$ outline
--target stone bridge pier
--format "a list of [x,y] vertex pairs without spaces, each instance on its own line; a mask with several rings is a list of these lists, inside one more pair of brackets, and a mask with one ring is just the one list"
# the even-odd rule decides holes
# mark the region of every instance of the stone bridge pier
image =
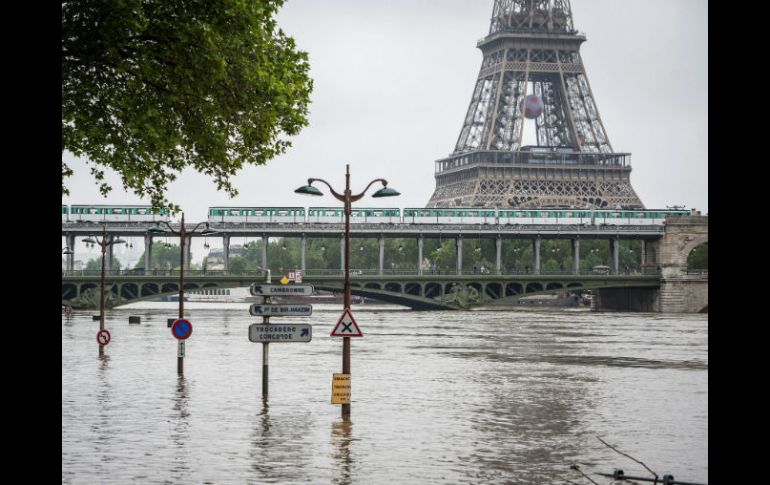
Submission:
[[698,246],[708,242],[708,216],[690,216],[685,218],[670,218],[666,220],[664,236],[657,240],[647,240],[644,244],[642,263],[643,268],[654,271],[661,271],[660,289],[651,290],[645,289],[602,289],[597,293],[596,309],[601,310],[620,310],[683,313],[694,313],[708,310],[708,274],[687,274],[687,260],[691,251]]

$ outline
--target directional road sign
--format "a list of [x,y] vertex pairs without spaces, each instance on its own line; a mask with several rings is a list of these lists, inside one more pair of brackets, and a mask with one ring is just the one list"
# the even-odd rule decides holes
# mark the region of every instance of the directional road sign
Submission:
[[249,340],[253,342],[310,342],[312,338],[312,326],[308,324],[294,324],[290,325],[272,324],[253,324],[249,326]]
[[99,344],[104,346],[106,345],[110,342],[111,338],[110,332],[106,329],[102,329],[100,330],[99,330],[96,337],[97,341]]
[[185,340],[190,337],[193,329],[191,324],[189,320],[183,319],[177,319],[172,325],[171,330],[174,337],[180,340]]
[[341,337],[363,337],[363,334],[355,321],[350,310],[346,308],[333,330],[330,336]]
[[254,296],[281,296],[304,295],[313,295],[313,285],[272,285],[260,283],[255,283],[250,286],[250,293]]
[[312,305],[308,304],[251,304],[249,311],[250,315],[257,316],[308,316],[312,315]]

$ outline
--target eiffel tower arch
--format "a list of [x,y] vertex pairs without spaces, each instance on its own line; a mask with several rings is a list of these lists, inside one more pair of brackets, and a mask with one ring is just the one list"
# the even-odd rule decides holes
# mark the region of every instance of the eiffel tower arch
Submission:
[[[615,152],[612,148],[591,90],[579,50],[586,37],[574,28],[569,0],[495,0],[489,34],[476,45],[483,52],[483,62],[453,154],[435,162],[436,187],[427,207],[562,208],[645,208],[630,184],[630,154]],[[534,119],[525,119],[523,101],[529,95],[535,95],[542,100],[543,112]],[[535,123],[537,146],[522,146],[524,123]]]

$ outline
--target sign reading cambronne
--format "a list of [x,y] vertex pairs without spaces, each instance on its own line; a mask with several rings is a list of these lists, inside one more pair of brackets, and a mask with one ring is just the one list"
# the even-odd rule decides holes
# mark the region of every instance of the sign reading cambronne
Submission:
[[281,296],[304,295],[313,295],[313,285],[273,285],[258,283],[253,283],[250,287],[250,294],[253,296]]
[[252,342],[310,342],[312,337],[312,327],[308,324],[294,324],[290,325],[272,324],[253,324],[249,326],[249,340]]

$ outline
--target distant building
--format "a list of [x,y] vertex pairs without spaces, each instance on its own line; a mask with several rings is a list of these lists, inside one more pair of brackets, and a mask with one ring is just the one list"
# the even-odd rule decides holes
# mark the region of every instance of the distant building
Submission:
[[[224,249],[218,248],[213,248],[208,251],[206,269],[209,270],[224,270]],[[230,245],[229,252],[229,257],[238,256],[240,255],[243,249],[243,245]]]

